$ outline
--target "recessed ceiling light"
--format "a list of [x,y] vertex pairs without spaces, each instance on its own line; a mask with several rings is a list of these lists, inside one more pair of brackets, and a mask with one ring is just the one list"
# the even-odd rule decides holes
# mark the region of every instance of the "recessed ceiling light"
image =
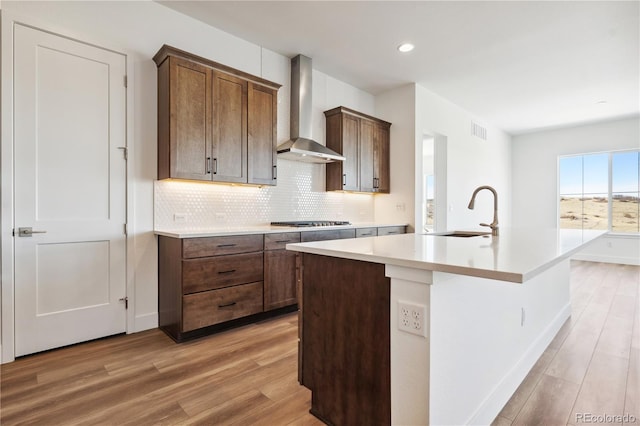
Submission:
[[595,103],[598,105],[604,105],[608,103],[608,101],[604,100],[599,100]]
[[409,52],[413,50],[415,46],[413,44],[409,43],[404,43],[398,46],[398,50],[403,53],[405,53]]

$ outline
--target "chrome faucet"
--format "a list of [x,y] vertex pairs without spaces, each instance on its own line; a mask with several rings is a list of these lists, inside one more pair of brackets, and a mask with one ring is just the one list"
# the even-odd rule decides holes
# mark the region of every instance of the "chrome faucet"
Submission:
[[498,211],[498,196],[496,190],[490,186],[481,186],[476,189],[473,193],[467,209],[474,209],[475,198],[478,192],[484,189],[486,189],[492,192],[494,197],[494,213],[493,222],[490,224],[480,223],[481,226],[486,226],[491,228],[492,232],[491,232],[493,236],[497,236],[499,234],[498,219],[497,213]]

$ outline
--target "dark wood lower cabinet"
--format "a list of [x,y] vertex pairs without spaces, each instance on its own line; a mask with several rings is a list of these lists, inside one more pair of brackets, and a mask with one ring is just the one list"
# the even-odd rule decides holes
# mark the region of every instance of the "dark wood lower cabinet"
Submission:
[[[404,232],[404,226],[383,228],[341,229],[244,235],[233,235],[182,239],[163,236],[159,236],[158,279],[158,326],[177,342],[212,333],[297,309],[302,303],[303,266],[296,252],[286,250],[286,245],[291,243],[360,237]],[[323,282],[341,275],[337,270],[320,270],[317,277]],[[336,282],[326,282],[327,288],[331,288]],[[347,287],[354,289],[353,283],[349,282]],[[301,316],[299,323],[303,324],[305,319]]]
[[289,305],[297,304],[296,283],[296,253],[285,250],[273,250],[264,252],[264,311],[278,308]]
[[204,327],[262,312],[263,308],[262,297],[262,282],[234,286],[221,289],[185,295],[183,299],[183,331],[187,332]]
[[311,413],[327,423],[335,425],[389,425],[391,421],[390,396],[390,281],[384,274],[384,265],[303,253],[302,258],[302,283],[301,376],[301,383],[312,391],[312,402]]

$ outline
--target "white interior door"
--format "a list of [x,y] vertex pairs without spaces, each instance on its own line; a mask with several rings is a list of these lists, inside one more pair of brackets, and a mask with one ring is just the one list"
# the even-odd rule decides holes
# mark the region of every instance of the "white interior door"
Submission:
[[[124,85],[127,59],[124,55],[16,24],[14,35],[14,138],[15,310],[15,352],[18,356],[123,332],[126,328],[125,298],[126,288],[126,161],[122,149],[126,143],[126,89]],[[19,227],[31,227],[34,233],[29,236],[19,236]]]

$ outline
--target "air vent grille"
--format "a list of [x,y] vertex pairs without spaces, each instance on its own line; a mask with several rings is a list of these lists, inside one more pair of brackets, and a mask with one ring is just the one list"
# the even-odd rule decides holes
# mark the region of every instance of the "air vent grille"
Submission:
[[471,134],[483,140],[487,140],[487,129],[484,127],[477,123],[472,121],[471,126]]

